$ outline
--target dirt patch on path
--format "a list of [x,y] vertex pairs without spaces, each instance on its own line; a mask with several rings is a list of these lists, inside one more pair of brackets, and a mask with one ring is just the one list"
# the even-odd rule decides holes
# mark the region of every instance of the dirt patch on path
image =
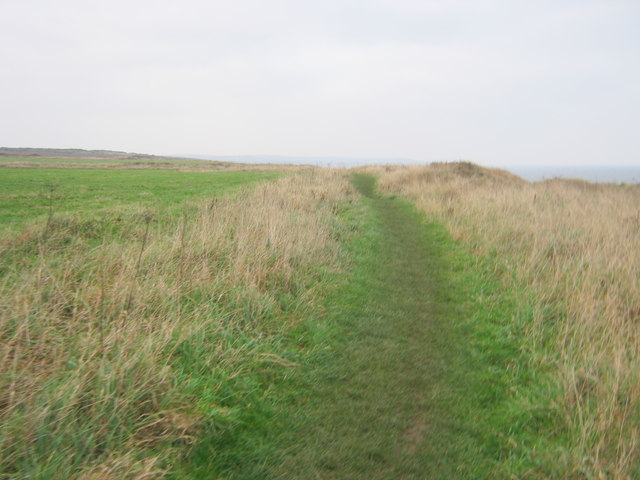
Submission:
[[427,430],[428,426],[424,421],[420,420],[415,420],[413,424],[404,434],[403,438],[405,442],[405,447],[406,452],[410,453],[414,453],[419,445],[423,440],[425,430]]

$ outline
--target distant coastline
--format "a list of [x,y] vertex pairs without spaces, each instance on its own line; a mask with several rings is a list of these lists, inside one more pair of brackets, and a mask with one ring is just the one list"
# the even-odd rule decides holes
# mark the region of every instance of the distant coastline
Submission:
[[[164,156],[107,150],[89,150],[70,148],[65,149],[51,148],[22,148],[0,147],[0,157],[22,157],[26,159],[49,158],[76,158],[113,159],[141,161],[182,160],[190,159],[252,164],[278,164],[309,165],[338,168],[348,168],[369,165],[392,164],[415,165],[424,165],[432,162],[420,162],[409,158],[399,157],[338,157],[259,155],[194,155],[188,154]],[[529,181],[539,181],[555,178],[572,178],[595,182],[629,183],[636,184],[640,183],[640,165],[584,166],[557,165],[541,166],[493,166],[507,170]]]
[[[635,183],[640,183],[640,166],[498,166],[509,171],[529,181],[539,181],[555,178],[572,178],[581,179],[592,182]],[[427,164],[432,162],[420,162],[407,158],[370,158],[348,157],[303,157],[268,155],[239,155],[235,156],[193,155],[183,155],[178,156],[204,160],[215,160],[229,162],[258,164],[262,163],[293,164],[299,165],[304,164],[325,167],[348,168],[374,164],[395,164],[414,165]]]

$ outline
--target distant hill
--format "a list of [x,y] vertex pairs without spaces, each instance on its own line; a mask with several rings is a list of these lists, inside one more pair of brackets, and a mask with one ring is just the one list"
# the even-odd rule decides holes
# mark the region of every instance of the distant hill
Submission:
[[22,148],[0,147],[0,157],[16,157],[49,158],[71,158],[94,159],[111,159],[134,160],[152,160],[173,159],[178,157],[158,156],[154,155],[124,152],[122,151],[100,150],[90,150],[70,148],[69,149],[49,148]]
[[83,159],[104,159],[142,161],[185,160],[202,160],[248,164],[310,165],[338,167],[350,167],[374,164],[415,164],[415,161],[407,158],[368,158],[346,157],[327,157],[259,155],[237,155],[233,156],[223,155],[219,156],[211,155],[178,155],[164,156],[107,150],[89,150],[73,148],[26,148],[0,147],[0,157],[46,158]]

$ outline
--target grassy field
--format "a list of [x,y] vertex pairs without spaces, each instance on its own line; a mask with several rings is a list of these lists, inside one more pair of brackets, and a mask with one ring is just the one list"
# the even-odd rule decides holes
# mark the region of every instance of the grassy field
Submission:
[[39,165],[43,167],[52,166],[64,167],[65,166],[83,164],[87,166],[154,166],[158,167],[167,166],[171,166],[175,168],[182,165],[220,165],[216,162],[211,162],[198,160],[165,158],[160,157],[156,159],[146,158],[135,159],[129,158],[99,158],[65,157],[27,156],[0,156],[0,165],[5,167],[15,165]]
[[380,175],[380,189],[389,194],[400,194],[413,201],[431,218],[443,223],[503,285],[503,297],[514,297],[518,309],[510,321],[517,329],[521,345],[508,370],[512,385],[510,400],[516,428],[508,435],[514,449],[504,469],[519,478],[640,478],[638,438],[640,433],[640,254],[640,185],[593,184],[577,180],[553,180],[530,184],[504,171],[484,169],[466,162],[418,167],[372,167],[367,170]]
[[254,171],[196,172],[178,172],[170,170],[65,169],[33,168],[26,169],[8,168],[0,171],[0,228],[16,228],[28,222],[41,221],[52,212],[59,214],[78,213],[92,214],[121,212],[131,209],[145,209],[163,212],[182,208],[185,201],[213,197],[251,182],[275,178],[279,173]]
[[[316,280],[326,268],[335,268],[337,251],[331,225],[341,203],[347,201],[352,191],[346,180],[322,172],[291,176],[245,188],[240,185],[274,177],[274,173],[236,172],[185,174],[179,172],[151,171],[6,169],[4,192],[15,213],[31,218],[19,229],[19,215],[0,240],[0,479],[86,479],[159,478],[166,475],[199,438],[214,432],[241,430],[251,416],[266,389],[261,386],[269,376],[280,377],[289,351],[285,340],[299,316],[313,305]],[[53,215],[49,219],[47,194],[42,184],[55,181],[60,185],[54,192]],[[36,216],[24,199],[25,195],[41,208]]]
[[[55,163],[48,168],[1,168],[0,186],[0,479],[69,479],[360,478],[435,478],[639,478],[638,445],[640,402],[638,352],[640,187],[565,181],[530,184],[507,173],[461,163],[420,167],[371,167],[364,170],[379,177],[377,196],[371,178],[359,177],[360,195],[351,183],[351,171],[306,168],[289,171],[183,171],[181,166],[80,169]],[[421,214],[405,202],[383,194],[400,195],[414,202]]]
[[141,156],[109,157],[94,157],[86,158],[75,156],[71,157],[43,156],[6,156],[0,155],[0,169],[15,168],[95,169],[110,170],[116,169],[135,170],[166,170],[196,172],[208,172],[225,170],[238,171],[293,171],[308,170],[310,166],[296,165],[260,164],[246,164],[224,161],[215,161],[168,157]]
[[438,223],[426,222],[411,204],[375,194],[373,178],[361,177],[355,181],[365,195],[343,204],[334,220],[342,252],[339,259],[344,269],[328,273],[315,287],[320,293],[315,308],[297,312],[296,327],[290,331],[287,354],[278,359],[278,364],[288,371],[280,377],[267,374],[267,384],[253,383],[254,390],[267,389],[263,397],[254,396],[241,415],[246,420],[228,431],[211,431],[194,446],[190,454],[168,478],[193,479],[313,478],[394,479],[509,478],[501,467],[513,450],[500,435],[514,427],[505,411],[509,380],[504,373],[518,348],[509,319],[514,305],[508,301],[494,302],[500,286],[476,267],[473,260]]
[[0,168],[51,168],[66,169],[70,168],[107,169],[159,169],[182,170],[198,170],[209,171],[230,168],[237,170],[243,169],[238,165],[234,165],[228,162],[217,162],[192,159],[182,159],[158,157],[131,158],[107,157],[84,158],[80,157],[12,156],[0,156]]

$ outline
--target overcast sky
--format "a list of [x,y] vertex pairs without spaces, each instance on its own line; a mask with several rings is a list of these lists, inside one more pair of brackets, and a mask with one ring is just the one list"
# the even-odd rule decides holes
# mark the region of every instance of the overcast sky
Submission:
[[422,161],[464,159],[488,165],[549,164],[640,164],[640,0],[230,0],[107,0],[0,0],[0,146],[101,148],[160,154],[266,154],[300,156],[407,157]]

